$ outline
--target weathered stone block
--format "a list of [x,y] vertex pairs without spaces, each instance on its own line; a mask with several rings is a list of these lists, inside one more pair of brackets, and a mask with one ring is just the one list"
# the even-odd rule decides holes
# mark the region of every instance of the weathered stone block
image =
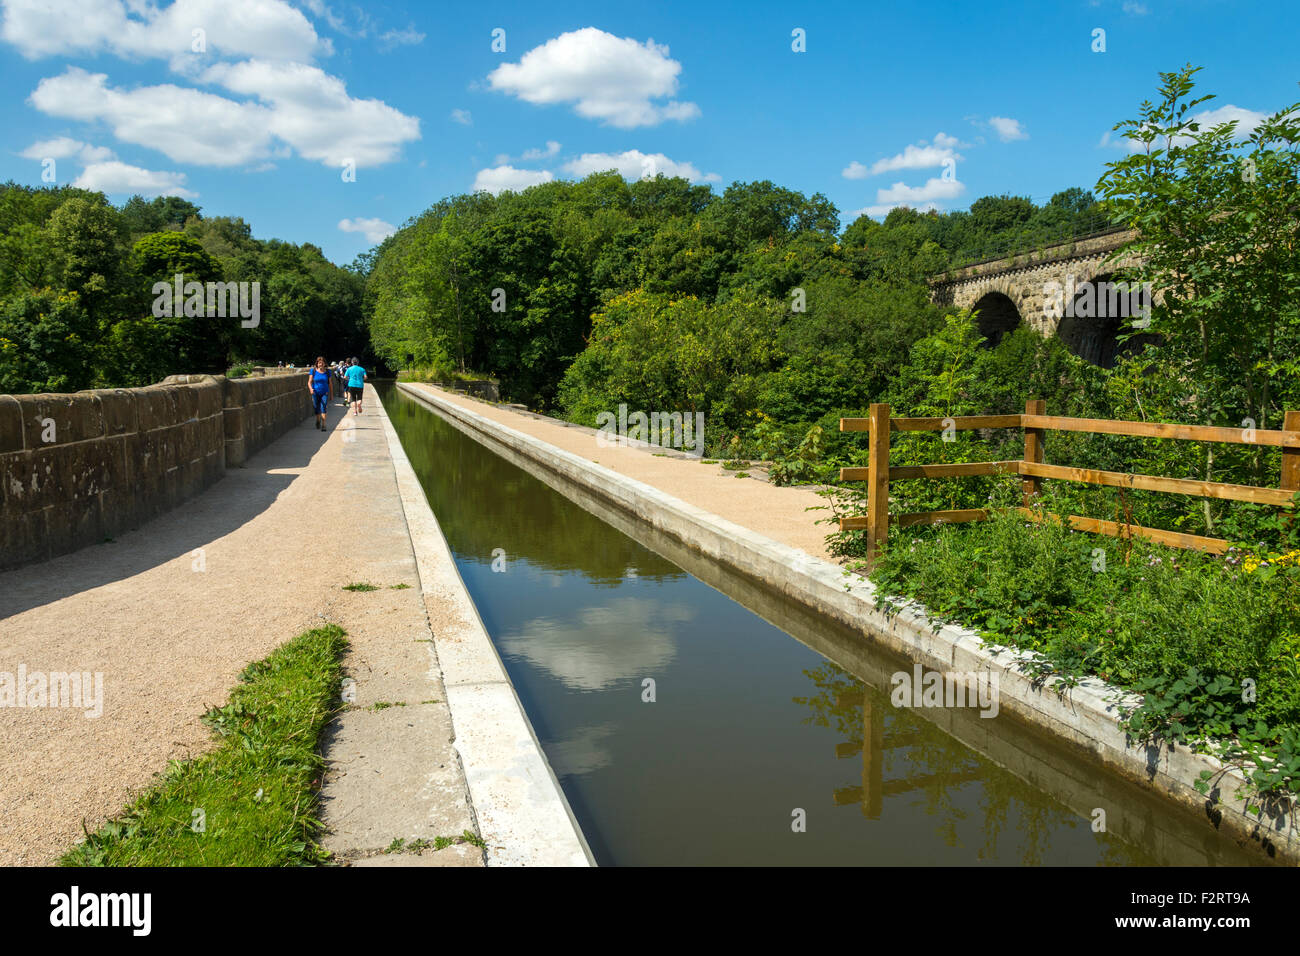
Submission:
[[138,427],[137,398],[133,391],[124,389],[108,390],[96,390],[92,393],[99,399],[104,425],[104,435],[113,436],[136,431]]
[[14,396],[2,395],[0,399],[0,454],[13,451],[18,451],[24,449],[23,416],[23,407]]
[[176,400],[177,415],[174,421],[178,423],[198,418],[198,385],[190,385],[176,388],[174,392]]
[[138,390],[139,400],[139,431],[148,432],[173,424],[177,419],[175,389],[168,386],[154,386]]
[[25,446],[30,450],[53,444],[65,444],[103,436],[103,419],[97,397],[88,392],[74,395],[32,395],[14,396],[20,406],[23,423]]
[[6,516],[0,524],[0,571],[24,564],[45,559],[50,556],[49,537],[46,533],[44,511],[37,511],[32,513]]
[[208,382],[192,387],[198,402],[198,417],[205,419],[209,417],[220,413],[224,405],[223,396],[223,388],[219,380],[215,378]]

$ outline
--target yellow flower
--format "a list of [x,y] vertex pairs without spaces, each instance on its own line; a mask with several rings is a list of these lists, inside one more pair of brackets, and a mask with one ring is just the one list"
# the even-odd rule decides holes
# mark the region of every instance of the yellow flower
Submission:
[[1269,553],[1262,557],[1258,556],[1251,556],[1244,559],[1242,567],[1246,573],[1252,573],[1263,564],[1268,564],[1276,566],[1294,566],[1300,563],[1300,548],[1283,554],[1277,553]]

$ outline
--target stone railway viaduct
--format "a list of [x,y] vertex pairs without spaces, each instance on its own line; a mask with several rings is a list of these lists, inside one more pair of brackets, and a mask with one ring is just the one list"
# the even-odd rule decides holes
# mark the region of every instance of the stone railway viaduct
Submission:
[[1119,229],[1018,255],[959,268],[931,278],[932,299],[938,304],[979,310],[978,325],[990,343],[996,344],[1003,335],[1024,323],[1045,336],[1058,336],[1071,352],[1090,362],[1108,367],[1114,364],[1120,347],[1116,338],[1122,326],[1122,316],[1107,314],[1103,304],[1099,315],[1080,317],[1049,315],[1045,293],[1048,283],[1057,282],[1063,288],[1114,279],[1119,269],[1142,264],[1140,259],[1128,255],[1112,260],[1111,254],[1135,237],[1135,231]]

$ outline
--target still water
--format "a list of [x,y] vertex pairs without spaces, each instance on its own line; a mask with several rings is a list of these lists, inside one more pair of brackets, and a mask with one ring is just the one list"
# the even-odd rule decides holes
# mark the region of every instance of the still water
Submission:
[[[574,488],[564,492],[484,446],[390,385],[379,386],[385,407],[443,529],[465,582],[598,862],[602,865],[724,864],[835,865],[1152,865],[1256,862],[1212,831],[1003,716],[984,720],[974,711],[896,709],[889,703],[889,674],[912,668],[752,582],[728,572]],[[1093,832],[1098,809],[1105,811],[1106,832]]]

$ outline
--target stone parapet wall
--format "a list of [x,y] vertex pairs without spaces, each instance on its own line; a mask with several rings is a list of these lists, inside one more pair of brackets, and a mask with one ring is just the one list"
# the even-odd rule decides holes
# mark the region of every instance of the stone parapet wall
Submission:
[[933,287],[966,281],[1075,258],[1102,257],[1133,240],[1138,236],[1136,230],[1116,230],[1100,235],[1045,247],[1041,249],[957,268],[931,278],[930,283]]
[[287,429],[312,413],[312,403],[307,391],[307,371],[303,370],[288,374],[276,374],[240,379],[224,379],[225,461],[227,467],[241,467],[248,458],[284,433]]
[[101,389],[68,394],[0,395],[0,570],[54,557],[104,540],[142,524],[206,489],[225,473],[311,413],[304,381],[297,376],[269,376],[248,382],[204,375],[172,376],[157,385],[131,389]]

